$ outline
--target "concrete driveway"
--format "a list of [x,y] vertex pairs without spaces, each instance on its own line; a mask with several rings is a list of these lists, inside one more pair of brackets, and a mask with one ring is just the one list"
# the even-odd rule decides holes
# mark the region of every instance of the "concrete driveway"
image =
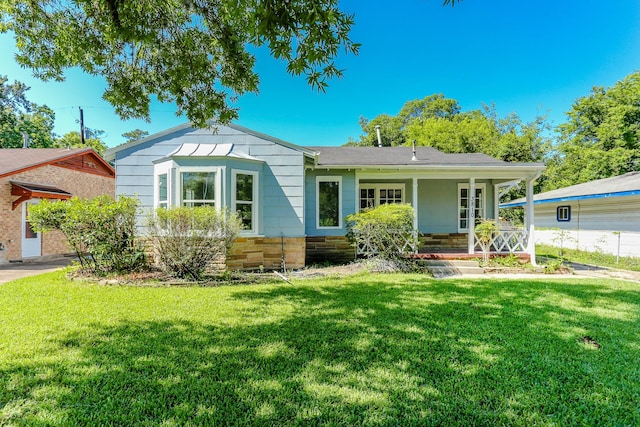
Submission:
[[71,258],[57,258],[57,259],[35,262],[25,262],[4,264],[0,264],[0,284],[21,278],[47,273],[70,265],[73,259]]

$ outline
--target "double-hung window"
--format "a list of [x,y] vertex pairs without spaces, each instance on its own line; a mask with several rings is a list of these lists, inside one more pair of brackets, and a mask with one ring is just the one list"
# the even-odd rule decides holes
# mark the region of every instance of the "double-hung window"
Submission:
[[341,177],[322,176],[316,178],[316,205],[317,209],[316,222],[317,228],[322,229],[336,229],[342,227],[342,206],[341,202],[342,196],[342,181]]
[[164,208],[168,208],[168,175],[169,174],[166,173],[157,175],[158,179],[158,207]]
[[[460,183],[458,186],[458,232],[469,232],[469,208],[471,203],[470,196],[470,189],[469,184],[464,184]],[[475,216],[476,220],[483,218],[485,218],[485,183],[479,183],[475,185]]]
[[243,231],[247,233],[256,233],[258,229],[257,224],[257,206],[258,172],[233,170],[232,175],[232,210],[236,212],[239,216],[242,224]]

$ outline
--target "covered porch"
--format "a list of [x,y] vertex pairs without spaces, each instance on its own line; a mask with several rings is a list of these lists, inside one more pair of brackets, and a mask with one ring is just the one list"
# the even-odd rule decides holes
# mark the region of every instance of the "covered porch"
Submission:
[[[358,171],[355,176],[358,210],[386,203],[407,203],[414,207],[414,236],[402,245],[417,257],[429,259],[453,259],[476,258],[483,252],[473,226],[481,219],[491,219],[496,221],[498,228],[490,243],[491,256],[517,255],[525,259],[535,260],[533,198],[533,185],[540,172],[539,166],[528,168],[519,164],[520,168],[510,167],[506,170],[467,166],[467,170],[453,169],[396,171]],[[501,220],[499,213],[500,198],[512,188],[522,183],[526,188],[526,199],[524,224],[518,227]],[[366,248],[356,248],[356,255],[364,252]]]

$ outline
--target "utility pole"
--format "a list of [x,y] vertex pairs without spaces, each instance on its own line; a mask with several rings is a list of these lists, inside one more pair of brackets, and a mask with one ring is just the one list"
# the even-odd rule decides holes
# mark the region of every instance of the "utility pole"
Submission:
[[81,107],[79,107],[80,119],[80,126],[81,142],[84,147],[85,144],[85,129],[83,115],[83,111]]

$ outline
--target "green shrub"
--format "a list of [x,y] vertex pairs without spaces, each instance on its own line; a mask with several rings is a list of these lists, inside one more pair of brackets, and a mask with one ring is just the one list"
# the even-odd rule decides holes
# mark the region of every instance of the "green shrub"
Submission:
[[236,214],[232,214],[227,211],[220,211],[212,207],[203,206],[201,207],[190,207],[160,208],[156,210],[154,215],[148,216],[148,224],[150,237],[157,255],[158,262],[165,271],[181,278],[200,280],[208,267],[214,262],[224,256],[237,236],[242,225]]
[[144,252],[136,239],[136,214],[139,204],[138,200],[130,197],[122,197],[117,201],[105,194],[91,199],[81,199],[75,198],[65,201],[54,201],[44,200],[39,204],[30,206],[29,220],[36,231],[45,232],[57,230],[63,233],[67,239],[71,248],[79,259],[81,268],[86,271],[98,274],[105,274],[113,272],[121,273],[142,268],[145,264]]
[[353,245],[369,258],[375,256],[385,259],[393,259],[417,249],[416,237],[414,227],[414,210],[410,204],[387,204],[350,215],[346,217],[347,237],[352,241]]

